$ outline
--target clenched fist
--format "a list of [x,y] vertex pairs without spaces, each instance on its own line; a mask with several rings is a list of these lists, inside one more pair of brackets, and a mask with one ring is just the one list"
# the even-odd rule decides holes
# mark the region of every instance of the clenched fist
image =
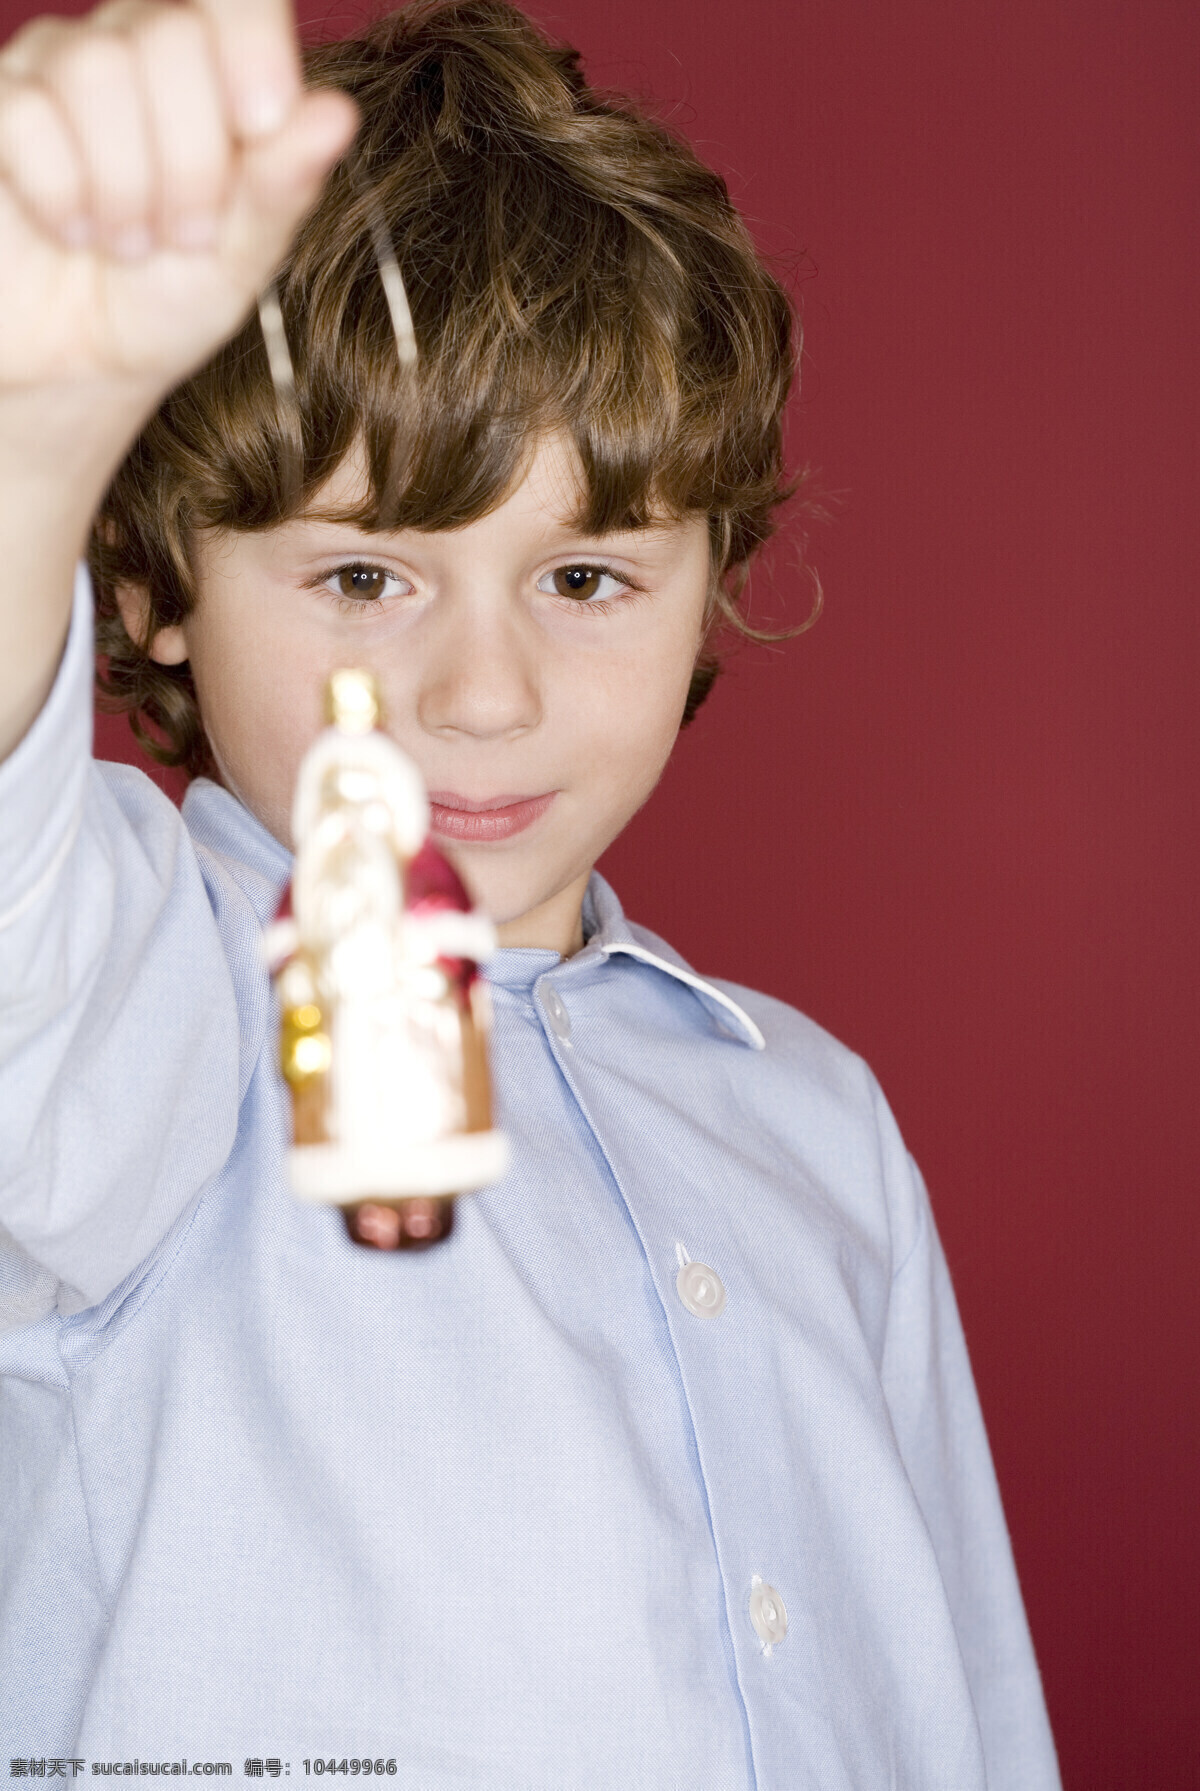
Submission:
[[40,18],[22,29],[0,54],[0,399],[89,386],[140,393],[146,411],[214,352],[239,326],[357,127],[354,103],[340,92],[303,90],[289,0],[196,0],[193,5],[111,0],[80,21]]

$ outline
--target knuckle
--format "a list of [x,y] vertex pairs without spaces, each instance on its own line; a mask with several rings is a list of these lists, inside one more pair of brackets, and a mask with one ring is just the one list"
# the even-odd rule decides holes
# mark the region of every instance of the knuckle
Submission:
[[111,88],[129,80],[132,73],[131,58],[125,45],[113,34],[100,31],[90,31],[61,44],[44,76],[71,93]]
[[37,78],[64,40],[77,32],[78,27],[72,22],[50,18],[38,18],[17,31],[0,54],[0,72],[8,79],[22,79]]
[[71,22],[51,17],[39,17],[26,22],[11,37],[3,53],[2,61],[24,68],[47,51],[51,45],[56,44],[66,35],[79,28]]
[[179,7],[158,7],[144,14],[137,25],[133,34],[141,53],[157,60],[181,60],[193,65],[204,56],[206,47],[206,31],[202,20],[196,13]]

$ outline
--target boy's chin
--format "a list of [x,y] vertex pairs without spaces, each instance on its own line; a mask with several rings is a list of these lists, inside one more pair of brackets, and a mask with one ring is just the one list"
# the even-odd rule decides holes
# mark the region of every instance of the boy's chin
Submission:
[[435,831],[429,836],[432,843],[458,873],[473,903],[480,907],[497,926],[519,918],[537,903],[537,892],[532,888],[529,872],[511,863],[497,862],[502,855],[487,847],[469,846],[445,838]]

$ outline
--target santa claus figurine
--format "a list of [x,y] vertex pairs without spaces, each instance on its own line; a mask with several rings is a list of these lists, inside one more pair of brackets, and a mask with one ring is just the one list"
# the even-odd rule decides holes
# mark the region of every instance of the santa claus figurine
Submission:
[[327,726],[301,762],[293,810],[295,872],[265,943],[281,1007],[281,1066],[291,1099],[293,1138],[288,1160],[291,1189],[300,1200],[340,1205],[353,1241],[381,1250],[427,1247],[448,1236],[453,1222],[453,1197],[497,1180],[507,1165],[507,1141],[493,1126],[487,1047],[491,1004],[477,964],[497,946],[493,924],[471,905],[455,870],[428,840],[430,813],[424,786],[413,762],[379,729],[380,701],[374,679],[362,670],[334,672],[326,689]]

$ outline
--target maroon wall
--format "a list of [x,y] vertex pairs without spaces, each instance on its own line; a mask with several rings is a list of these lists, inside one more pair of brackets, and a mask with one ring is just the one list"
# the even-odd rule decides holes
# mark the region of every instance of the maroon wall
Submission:
[[[828,606],[814,633],[780,650],[742,651],[681,749],[653,805],[604,861],[633,915],[664,932],[700,966],[790,999],[866,1055],[880,1076],[930,1185],[960,1295],[1069,1791],[1195,1791],[1200,1559],[1197,1375],[1197,844],[1197,293],[1196,115],[1200,14],[1189,0],[899,0],[807,0],[536,0],[538,16],[582,45],[598,78],[649,92],[725,173],[766,248],[787,267],[807,323],[803,391],[791,418],[793,447],[841,497],[835,523],[813,535]],[[757,617],[798,617],[809,603],[785,542],[754,586]],[[353,12],[313,3],[305,16],[344,25]],[[127,737],[107,723],[101,749],[124,757]],[[0,0],[5,25],[36,9]]]

